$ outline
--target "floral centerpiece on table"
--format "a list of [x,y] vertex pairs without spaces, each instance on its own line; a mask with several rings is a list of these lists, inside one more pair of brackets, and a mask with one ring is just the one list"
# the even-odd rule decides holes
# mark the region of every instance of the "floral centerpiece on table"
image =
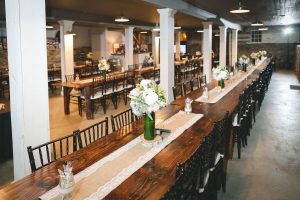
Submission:
[[161,108],[166,106],[167,104],[164,91],[161,86],[156,84],[155,81],[151,80],[142,80],[139,85],[138,83],[135,88],[130,92],[129,96],[131,99],[130,105],[132,109],[132,111],[136,116],[140,116],[144,115],[144,137],[146,140],[150,140],[154,139],[154,133],[155,117],[154,112],[158,111]]
[[251,58],[253,59],[257,59],[259,55],[257,52],[252,52],[250,55]]
[[243,54],[239,59],[239,65],[242,66],[243,71],[247,71],[247,67],[249,63],[249,58],[245,55]]
[[98,67],[100,72],[105,73],[109,70],[110,67],[108,63],[107,64],[107,60],[103,59],[99,60],[99,62]]
[[267,51],[263,50],[261,51],[260,52],[261,56],[266,57],[267,55]]
[[219,66],[217,67],[212,69],[213,73],[213,75],[214,79],[218,80],[218,85],[222,88],[226,87],[225,86],[224,81],[225,80],[229,78],[229,73],[226,66]]

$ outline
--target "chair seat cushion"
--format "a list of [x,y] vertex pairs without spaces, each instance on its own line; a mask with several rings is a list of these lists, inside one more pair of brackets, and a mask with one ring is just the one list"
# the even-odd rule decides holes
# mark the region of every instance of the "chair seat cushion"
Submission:
[[203,193],[205,189],[206,184],[207,185],[209,178],[209,174],[210,176],[209,170],[207,170],[204,175],[204,183],[203,188],[199,188],[199,193]]
[[224,158],[224,155],[220,153],[217,153],[216,158],[214,163],[214,167],[209,170],[212,171],[216,168],[215,167],[222,158]]
[[92,100],[101,98],[103,96],[101,92],[98,92],[93,95],[95,96],[91,96],[90,99]]

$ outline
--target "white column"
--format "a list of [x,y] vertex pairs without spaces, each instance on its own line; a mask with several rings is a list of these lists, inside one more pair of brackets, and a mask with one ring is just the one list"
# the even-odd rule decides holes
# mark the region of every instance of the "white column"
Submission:
[[232,59],[232,32],[230,31],[228,33],[229,35],[228,40],[229,38],[228,45],[228,49],[229,57],[228,55],[229,61],[229,66],[233,66]]
[[177,32],[175,33],[176,35],[176,60],[180,60],[180,36],[181,32]]
[[152,41],[152,55],[154,59],[154,63],[157,64],[159,63],[158,46],[159,45],[156,41],[156,39],[158,35],[158,32],[156,31],[152,31],[151,39]]
[[60,46],[61,50],[61,68],[62,82],[66,81],[65,80],[65,75],[70,75],[74,74],[74,60],[73,39],[73,35],[69,34],[65,34],[68,32],[66,31],[72,31],[72,26],[74,22],[75,21],[61,20],[59,21],[58,21],[60,25],[60,36],[61,42]]
[[128,65],[132,65],[133,63],[133,31],[134,27],[129,27],[125,28],[125,61],[123,66],[123,70],[127,70],[128,69]]
[[159,52],[160,54],[159,48],[160,50],[160,36],[156,36],[155,39],[155,59],[156,57],[155,63],[158,64],[160,63],[160,56]]
[[232,63],[234,66],[237,61],[237,57],[238,45],[238,30],[234,29],[232,31]]
[[160,59],[161,57],[160,64],[160,83],[162,87],[166,93],[166,96],[167,102],[171,102],[173,99],[173,95],[172,88],[174,85],[174,15],[176,12],[175,10],[168,8],[164,8],[166,9],[158,9],[158,11],[160,15]]
[[219,27],[220,31],[220,38],[219,55],[219,65],[222,66],[226,66],[226,53],[227,47],[226,49],[227,39],[227,27],[223,26],[221,26]]
[[107,49],[107,39],[108,31],[106,27],[103,32],[100,35],[100,56],[104,58],[104,59],[108,59],[109,57]]
[[203,22],[204,29],[203,36],[203,72],[206,76],[207,82],[210,82],[212,77],[211,78],[212,72],[212,22]]
[[8,42],[8,55],[10,82],[10,100],[12,128],[14,172],[14,178],[19,179],[30,173],[30,167],[27,152],[27,146],[35,146],[41,144],[50,140],[49,119],[48,87],[47,64],[46,31],[45,1],[27,0],[28,1],[12,0],[5,0],[7,36]]

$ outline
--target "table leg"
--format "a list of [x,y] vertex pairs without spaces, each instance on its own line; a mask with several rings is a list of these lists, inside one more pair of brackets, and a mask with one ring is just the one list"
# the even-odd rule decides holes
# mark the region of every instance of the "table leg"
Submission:
[[90,87],[85,87],[83,90],[83,94],[85,98],[86,115],[86,118],[89,120],[93,118],[92,115],[91,106],[91,102],[90,98],[91,96],[91,92]]
[[73,88],[67,87],[63,87],[64,103],[64,112],[66,115],[70,114],[70,93],[72,89]]

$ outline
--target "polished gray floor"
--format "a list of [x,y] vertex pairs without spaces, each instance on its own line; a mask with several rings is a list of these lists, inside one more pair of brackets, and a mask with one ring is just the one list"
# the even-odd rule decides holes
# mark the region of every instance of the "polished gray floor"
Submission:
[[219,192],[218,199],[221,200],[300,200],[300,90],[290,90],[290,85],[295,85],[299,84],[293,72],[283,71],[274,73],[267,93],[260,111],[257,113],[257,120],[251,132],[251,136],[248,139],[248,146],[242,149],[241,159],[237,159],[237,154],[235,150],[233,161],[231,159],[228,164],[227,187],[226,193]]

